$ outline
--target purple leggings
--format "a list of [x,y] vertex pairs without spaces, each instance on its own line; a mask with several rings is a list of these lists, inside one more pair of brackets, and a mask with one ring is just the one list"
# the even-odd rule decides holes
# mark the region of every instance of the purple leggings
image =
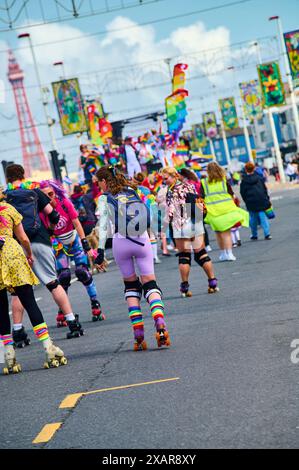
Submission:
[[148,234],[146,233],[139,237],[133,237],[138,241],[145,244],[141,246],[126,238],[117,233],[113,236],[113,255],[118,266],[122,274],[123,278],[128,278],[135,274],[134,257],[140,274],[141,275],[149,275],[154,274],[153,254]]

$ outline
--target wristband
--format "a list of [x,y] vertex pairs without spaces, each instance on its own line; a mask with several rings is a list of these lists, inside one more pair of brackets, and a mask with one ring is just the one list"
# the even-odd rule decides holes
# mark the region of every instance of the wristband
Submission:
[[85,238],[81,240],[82,246],[85,253],[89,251],[90,251],[91,248],[86,238]]

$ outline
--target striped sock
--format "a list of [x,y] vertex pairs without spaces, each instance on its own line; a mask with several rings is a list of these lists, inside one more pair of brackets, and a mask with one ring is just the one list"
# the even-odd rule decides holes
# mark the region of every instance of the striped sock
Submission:
[[32,328],[36,337],[39,341],[44,341],[50,338],[49,337],[49,336],[47,324],[44,322]]
[[158,254],[158,253],[157,249],[158,251],[157,240],[155,239],[151,239],[150,241],[152,249],[154,259],[155,258],[157,258]]
[[129,307],[129,316],[134,330],[139,329],[143,329],[144,327],[144,323],[142,315],[142,313],[139,306],[131,306],[133,307]]
[[1,338],[4,346],[13,345],[13,341],[12,334],[8,334],[6,335],[1,335]]
[[162,300],[158,300],[156,299],[149,302],[150,307],[152,316],[155,322],[156,323],[158,319],[164,319],[164,304]]

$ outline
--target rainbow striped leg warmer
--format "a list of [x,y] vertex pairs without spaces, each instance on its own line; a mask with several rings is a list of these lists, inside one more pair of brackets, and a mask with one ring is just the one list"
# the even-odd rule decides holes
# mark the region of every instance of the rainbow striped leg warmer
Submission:
[[12,334],[8,334],[6,335],[1,335],[0,337],[2,340],[4,346],[13,345],[14,342],[13,341]]
[[155,322],[156,326],[159,325],[164,325],[165,327],[164,316],[164,304],[162,300],[161,299],[159,300],[156,299],[149,302],[149,303],[151,311],[151,314]]
[[44,322],[32,328],[36,337],[39,341],[44,341],[50,338],[49,337],[49,336],[47,324]]
[[144,323],[141,310],[140,311],[140,306],[131,306],[133,307],[129,307],[129,315],[134,332],[137,330],[143,330],[144,328]]

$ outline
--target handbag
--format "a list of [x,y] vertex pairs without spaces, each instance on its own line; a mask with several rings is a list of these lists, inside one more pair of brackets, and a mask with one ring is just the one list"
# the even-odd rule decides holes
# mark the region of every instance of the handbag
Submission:
[[266,210],[265,209],[265,213],[268,219],[274,219],[276,216],[274,211],[272,205]]

